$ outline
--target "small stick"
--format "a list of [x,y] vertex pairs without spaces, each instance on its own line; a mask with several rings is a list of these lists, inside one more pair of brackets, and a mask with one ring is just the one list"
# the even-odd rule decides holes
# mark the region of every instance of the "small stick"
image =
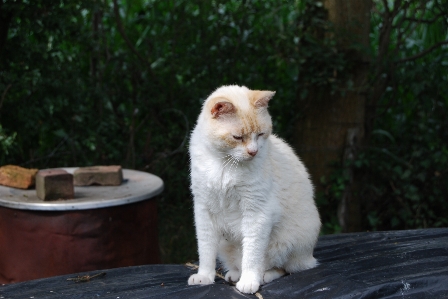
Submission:
[[87,282],[96,277],[100,277],[106,275],[106,272],[102,272],[91,276],[89,275],[80,276],[73,278],[69,278],[66,280],[69,280],[77,282]]
[[191,268],[193,268],[193,270],[196,270],[200,267],[196,265],[189,262],[188,262],[184,265]]

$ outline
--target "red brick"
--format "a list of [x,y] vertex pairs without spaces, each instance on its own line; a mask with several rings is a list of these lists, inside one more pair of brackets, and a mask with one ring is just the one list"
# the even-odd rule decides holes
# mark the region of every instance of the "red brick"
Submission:
[[42,200],[47,201],[63,199],[74,199],[74,194],[73,175],[69,173],[62,169],[47,169],[45,170],[41,170],[37,173],[36,180],[36,192],[38,197]]
[[77,186],[99,185],[108,186],[117,186],[121,184],[123,179],[122,170],[121,166],[113,165],[111,166],[100,166],[84,167],[76,169],[74,173],[74,185]]
[[34,186],[36,173],[38,172],[38,169],[28,169],[13,165],[8,165],[0,167],[0,185],[4,185],[10,187],[18,188],[23,189],[27,189]]

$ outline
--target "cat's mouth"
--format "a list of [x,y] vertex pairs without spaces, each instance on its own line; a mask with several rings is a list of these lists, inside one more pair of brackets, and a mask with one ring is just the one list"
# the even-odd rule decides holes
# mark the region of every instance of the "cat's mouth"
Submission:
[[256,156],[257,155],[241,154],[236,155],[232,154],[228,154],[223,157],[223,164],[224,168],[229,168],[233,169],[236,168],[242,164],[246,162],[249,162],[253,160]]
[[255,159],[256,155],[245,155],[239,159],[241,160],[239,161],[246,162],[251,161]]

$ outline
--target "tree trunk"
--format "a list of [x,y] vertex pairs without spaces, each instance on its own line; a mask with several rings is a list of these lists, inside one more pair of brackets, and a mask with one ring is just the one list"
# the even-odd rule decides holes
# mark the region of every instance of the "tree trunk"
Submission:
[[[359,46],[367,48],[369,44],[370,20],[370,10],[373,3],[369,0],[362,1],[356,0],[325,0],[324,5],[328,12],[328,17],[335,27],[335,36],[338,46],[338,51],[345,52],[353,63],[353,67],[345,70],[352,83],[352,87],[342,94],[337,92],[331,95],[330,90],[312,88],[307,99],[299,101],[306,107],[304,118],[299,120],[296,127],[295,146],[299,155],[309,170],[317,192],[324,192],[320,179],[324,176],[328,178],[332,170],[331,163],[344,160],[343,159],[348,146],[351,153],[351,160],[357,149],[353,144],[358,144],[363,137],[365,112],[365,96],[362,92],[367,80],[368,68],[367,57],[358,50]],[[360,221],[359,198],[354,195],[355,186],[347,186],[339,208],[340,222],[343,232],[356,231],[361,230]],[[357,132],[355,141],[347,142],[349,132]]]

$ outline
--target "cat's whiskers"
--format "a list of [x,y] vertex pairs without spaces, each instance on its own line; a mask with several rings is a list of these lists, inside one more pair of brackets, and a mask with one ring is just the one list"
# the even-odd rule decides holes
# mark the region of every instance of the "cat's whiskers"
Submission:
[[230,155],[228,155],[225,157],[223,158],[227,158],[226,159],[223,164],[222,167],[223,171],[225,169],[227,165],[228,165],[232,162],[233,158],[232,155],[228,154]]
[[229,171],[229,173],[233,172],[238,167],[240,160],[239,158],[231,154],[227,154],[224,156],[220,158],[225,161],[221,164],[221,170],[223,171],[227,168]]
[[230,172],[233,170],[237,170],[236,169],[239,163],[237,159],[234,158],[232,162],[232,163],[231,167]]
[[234,164],[235,162],[233,157],[231,157],[229,167],[229,173],[231,173],[233,169]]
[[231,172],[237,169],[239,165],[240,161],[241,160],[237,157],[239,156],[232,156],[232,163],[230,167],[230,172]]

